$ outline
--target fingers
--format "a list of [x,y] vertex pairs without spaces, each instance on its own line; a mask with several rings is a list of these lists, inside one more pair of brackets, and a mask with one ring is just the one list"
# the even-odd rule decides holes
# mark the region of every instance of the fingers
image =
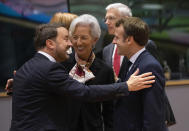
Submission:
[[155,80],[151,80],[149,81],[144,81],[143,84],[146,85],[152,84],[156,81]]
[[145,88],[149,88],[153,86],[151,85],[156,81],[154,80],[151,80],[142,82],[141,83],[140,87],[139,85],[140,89],[137,90],[140,90]]
[[5,88],[6,91],[8,88],[8,84],[7,83],[9,82],[7,81]]
[[8,79],[6,84],[5,88],[7,91],[10,81],[10,79]]
[[141,89],[148,88],[152,87],[152,85],[143,85]]
[[150,76],[142,78],[144,81],[148,81],[156,78],[155,77],[153,74],[152,76]]
[[13,75],[16,75],[16,70],[14,70],[13,73]]
[[152,87],[152,85],[148,85],[142,84],[143,85],[136,87],[138,88],[133,89],[133,91],[138,91],[143,89]]
[[141,89],[146,88],[152,87],[152,84],[155,83],[155,79],[154,81],[155,76],[147,76],[149,77],[142,78],[141,83]]
[[[5,84],[5,89],[7,93],[7,95],[12,95],[12,91],[13,81],[15,80],[11,79],[8,79],[6,85]],[[14,76],[16,74],[16,70],[14,70],[13,73]]]
[[137,70],[131,75],[133,76],[137,76],[139,72],[139,68],[135,69]]
[[152,72],[146,72],[148,73],[144,73],[140,75],[139,76],[143,78],[146,77],[150,76],[151,74],[152,76]]
[[5,87],[5,90],[11,90],[13,81],[13,79],[8,79]]
[[139,75],[138,76],[139,70],[138,68],[130,77],[127,82],[128,87],[129,91],[137,91],[145,88],[149,88],[153,86],[151,85],[155,82],[154,78],[155,80],[155,76],[151,74],[153,73],[151,72],[146,73]]

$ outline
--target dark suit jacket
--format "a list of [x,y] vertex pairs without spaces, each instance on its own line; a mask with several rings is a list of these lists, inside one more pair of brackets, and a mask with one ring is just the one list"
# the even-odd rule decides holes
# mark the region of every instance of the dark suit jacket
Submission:
[[[78,120],[77,131],[103,131],[103,124],[104,126],[105,131],[112,131],[113,129],[113,101],[97,102],[92,102],[94,103],[88,102],[79,102],[78,100],[77,104],[79,104],[77,109],[79,110],[79,116]],[[111,68],[104,63],[103,61],[98,58],[95,58],[91,66],[90,65],[90,70],[92,71],[95,76],[95,78],[85,83],[87,85],[89,85],[102,84],[100,85],[114,83],[114,76],[112,68]],[[68,68],[66,68],[70,71],[75,64],[76,62],[74,58],[76,57],[71,57],[67,66]],[[72,61],[71,63],[71,59],[73,59]]]
[[[173,111],[168,99],[167,94],[165,98],[166,108],[165,106],[166,112],[166,116],[165,120],[167,124],[167,126],[174,125],[176,122]],[[156,58],[156,61],[157,59],[162,66],[163,64],[162,59],[157,49],[157,47],[153,40],[148,40],[148,41],[145,47],[147,51],[149,51],[152,56]],[[114,44],[112,43],[108,45],[103,49],[102,57],[105,62],[112,67],[112,58],[114,46]],[[118,78],[123,78],[126,74],[126,68],[124,66],[128,60],[125,56],[123,59],[123,60],[119,74]]]
[[139,68],[140,72],[140,74],[147,72],[151,72],[156,76],[155,80],[157,81],[153,84],[153,87],[151,88],[136,92],[131,92],[128,97],[119,98],[116,103],[115,106],[115,114],[114,119],[115,123],[115,131],[164,131],[166,130],[165,123],[165,92],[164,88],[165,84],[165,80],[162,68],[158,61],[147,51],[143,51],[139,56],[133,65],[132,65],[131,69],[123,80],[127,80],[134,71],[138,68]]
[[104,85],[99,86],[95,85],[87,86],[76,81],[69,77],[69,75],[65,73],[65,68],[60,64],[49,61],[46,57],[38,53],[34,57],[24,64],[17,72],[14,79],[13,92],[12,110],[12,114],[11,131],[72,131],[72,125],[75,120],[75,112],[69,110],[69,101],[67,101],[67,95],[75,99],[79,99],[85,101],[91,101],[95,100],[99,101],[113,98],[124,94],[128,95],[128,89],[126,83],[118,83],[110,85]]

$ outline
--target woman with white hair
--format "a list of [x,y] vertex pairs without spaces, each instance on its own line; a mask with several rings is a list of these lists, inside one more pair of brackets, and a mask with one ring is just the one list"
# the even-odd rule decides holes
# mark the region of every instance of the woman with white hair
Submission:
[[[74,57],[72,57],[73,61],[72,65],[66,67],[70,67],[69,75],[75,79],[87,85],[100,84],[107,84],[114,83],[114,74],[112,68],[111,68],[104,63],[101,59],[96,58],[93,49],[101,34],[101,30],[99,24],[97,20],[94,16],[86,14],[80,16],[73,20],[70,26],[69,33],[73,46],[75,53]],[[113,102],[111,101],[107,101],[105,102],[97,102],[91,103],[83,102],[79,102],[80,106],[79,115],[77,130],[78,131],[103,131],[105,127],[105,131],[108,131],[113,130],[113,117],[112,119],[113,111]]]

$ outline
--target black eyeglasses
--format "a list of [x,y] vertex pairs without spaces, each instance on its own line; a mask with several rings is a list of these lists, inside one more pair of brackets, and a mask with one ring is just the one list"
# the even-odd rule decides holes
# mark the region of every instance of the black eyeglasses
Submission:
[[112,21],[116,20],[116,17],[112,16],[107,16],[109,17],[105,17],[103,20],[105,23],[107,20]]

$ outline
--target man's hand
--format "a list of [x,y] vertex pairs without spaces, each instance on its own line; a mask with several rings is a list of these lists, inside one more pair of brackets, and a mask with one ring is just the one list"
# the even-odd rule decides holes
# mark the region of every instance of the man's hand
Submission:
[[154,82],[155,82],[154,78],[156,77],[152,75],[152,72],[145,73],[137,76],[138,72],[139,74],[139,69],[137,69],[130,77],[127,82],[126,82],[128,86],[128,90],[131,91],[137,91],[142,89],[151,87]]
[[[12,90],[13,82],[14,81],[12,77],[11,79],[8,79],[6,84],[5,89],[8,95],[12,94]],[[13,73],[15,76],[16,72],[15,69]]]

